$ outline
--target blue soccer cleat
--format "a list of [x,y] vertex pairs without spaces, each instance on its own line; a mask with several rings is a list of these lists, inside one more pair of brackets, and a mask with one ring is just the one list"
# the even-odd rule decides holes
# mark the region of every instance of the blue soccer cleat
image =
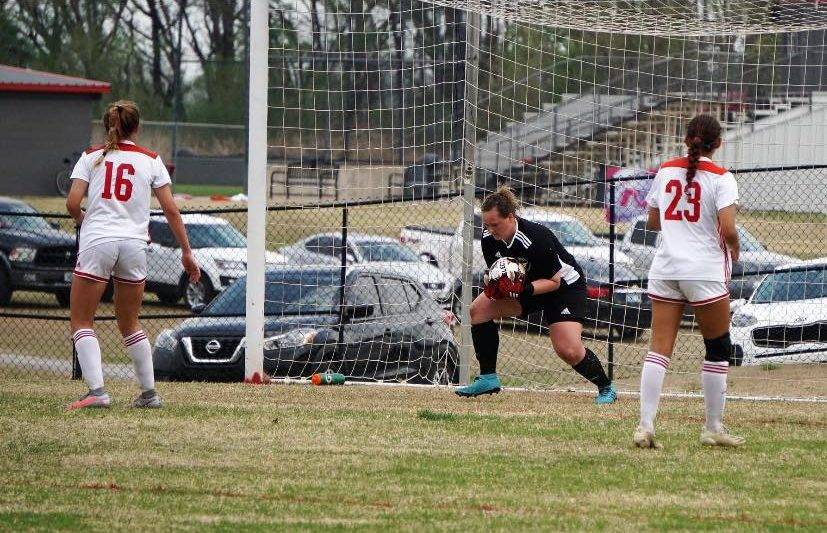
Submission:
[[501,383],[496,373],[491,373],[478,376],[472,384],[459,388],[455,391],[458,396],[465,397],[474,397],[486,394],[492,394],[499,393],[501,389]]
[[599,390],[598,394],[595,398],[595,404],[602,405],[611,404],[615,402],[617,398],[617,394],[613,385],[609,383],[609,385],[600,389]]

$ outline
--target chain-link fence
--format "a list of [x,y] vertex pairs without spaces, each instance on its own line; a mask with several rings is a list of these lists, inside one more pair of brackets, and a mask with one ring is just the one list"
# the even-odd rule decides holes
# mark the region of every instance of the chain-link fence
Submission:
[[[271,344],[265,346],[265,370],[278,377],[306,378],[315,370],[340,370],[354,378],[412,382],[456,382],[458,355],[469,341],[460,336],[462,275],[471,270],[477,295],[485,266],[479,248],[482,221],[476,212],[472,262],[462,259],[464,199],[449,182],[433,188],[443,192],[424,200],[410,200],[409,194],[375,200],[270,206],[267,225],[268,281],[265,288]],[[824,365],[816,364],[826,359],[827,221],[823,189],[827,169],[808,167],[736,171],[742,193],[738,219],[742,253],[732,278],[734,365],[731,390],[734,394],[807,397],[824,396]],[[237,282],[246,272],[246,208],[184,210],[184,220],[202,272],[202,283],[193,286],[185,278],[176,244],[162,215],[150,217],[147,286],[140,320],[154,346],[156,371],[161,379],[238,380],[243,376],[245,285]],[[590,183],[601,191],[597,200],[576,206],[564,200],[536,203],[536,191],[523,190],[524,217],[545,221],[584,268],[588,284],[588,318],[584,334],[585,343],[602,358],[621,388],[636,389],[642,357],[648,347],[651,304],[645,292],[647,273],[658,237],[645,229],[644,208],[636,204],[645,195],[651,175],[616,176]],[[9,375],[71,375],[73,364],[67,307],[75,245],[74,223],[65,215],[37,213],[21,203],[0,208],[0,242],[3,251],[0,278],[0,372]],[[539,316],[502,321],[499,370],[508,385],[538,388],[582,387],[579,377],[556,358]],[[699,390],[698,369],[703,356],[703,340],[687,307],[666,388],[682,392]],[[126,378],[132,372],[117,329],[111,291],[107,291],[98,313],[96,327],[108,376]],[[342,276],[360,268],[369,270],[378,291],[358,305],[346,301],[356,281]],[[302,354],[286,349],[288,340],[317,348]],[[312,269],[311,278],[291,278],[289,272]],[[332,297],[323,287],[348,288]],[[477,197],[491,189],[479,187]]]

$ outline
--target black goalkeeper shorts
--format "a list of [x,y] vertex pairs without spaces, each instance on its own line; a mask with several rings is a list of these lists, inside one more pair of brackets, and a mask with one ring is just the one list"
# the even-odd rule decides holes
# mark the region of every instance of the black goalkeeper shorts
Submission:
[[539,295],[521,296],[519,300],[523,311],[520,318],[527,319],[531,314],[533,319],[542,311],[541,324],[546,325],[561,322],[572,321],[584,324],[586,317],[586,287],[577,285],[566,287],[553,292]]

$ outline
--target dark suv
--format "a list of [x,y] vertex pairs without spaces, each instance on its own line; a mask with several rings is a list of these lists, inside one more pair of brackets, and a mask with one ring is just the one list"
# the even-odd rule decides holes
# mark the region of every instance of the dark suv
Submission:
[[0,196],[0,261],[0,306],[7,306],[10,302],[13,290],[29,290],[53,293],[61,306],[68,306],[72,273],[76,261],[75,246],[75,237],[67,232],[61,231],[56,223],[51,224],[26,202]]

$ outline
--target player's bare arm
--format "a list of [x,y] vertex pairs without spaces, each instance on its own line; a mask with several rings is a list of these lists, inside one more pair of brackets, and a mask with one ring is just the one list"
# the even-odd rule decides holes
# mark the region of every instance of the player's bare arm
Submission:
[[185,271],[193,283],[197,283],[200,279],[200,269],[193,255],[186,232],[184,224],[177,206],[175,203],[169,184],[152,190],[153,191],[166,217],[170,228],[178,243],[181,248],[182,254],[181,260]]
[[720,230],[730,252],[732,261],[737,262],[739,258],[740,246],[738,234],[735,222],[737,206],[733,204],[718,211],[718,221],[720,226]]
[[660,212],[658,208],[649,208],[646,229],[650,231],[661,231]]
[[88,187],[88,182],[78,179],[74,179],[68,196],[66,202],[66,208],[75,221],[77,226],[81,226],[85,214],[81,208],[82,201],[86,194]]
[[533,285],[533,294],[537,295],[544,294],[556,291],[560,288],[561,282],[561,276],[559,272],[551,279],[537,279],[530,283]]

